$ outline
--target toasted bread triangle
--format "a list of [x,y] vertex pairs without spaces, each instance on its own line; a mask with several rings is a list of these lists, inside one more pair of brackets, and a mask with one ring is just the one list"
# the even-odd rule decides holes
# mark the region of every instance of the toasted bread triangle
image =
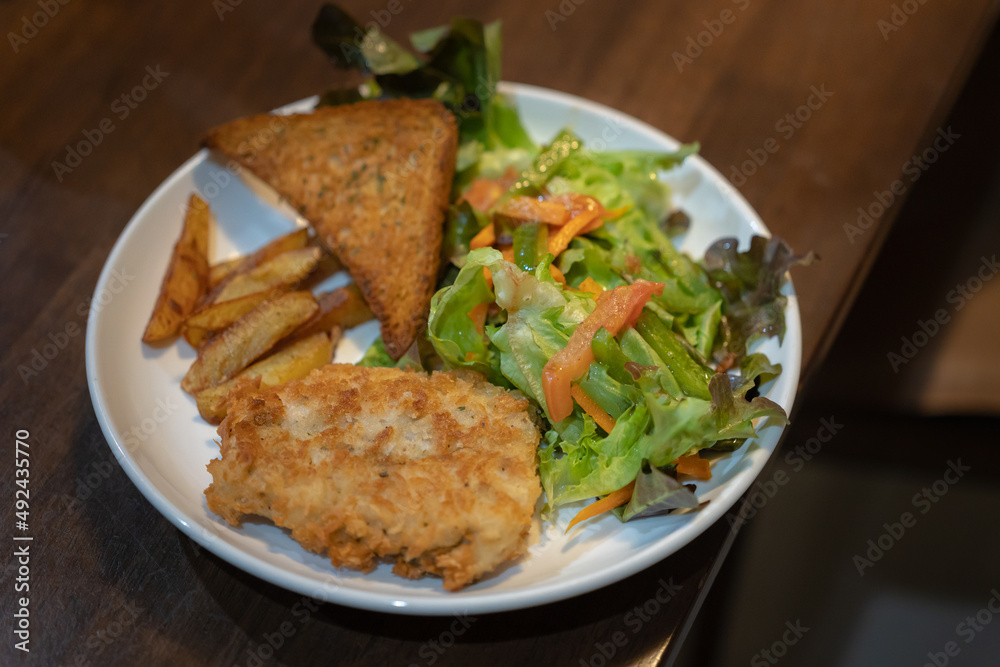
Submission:
[[320,108],[312,113],[281,116],[266,114],[238,119],[210,130],[202,142],[239,162],[275,189],[306,218],[352,276],[381,324],[385,349],[394,360],[400,358],[412,344],[426,320],[439,269],[443,221],[446,214],[457,149],[457,130],[454,118],[440,103],[429,100],[388,100]]

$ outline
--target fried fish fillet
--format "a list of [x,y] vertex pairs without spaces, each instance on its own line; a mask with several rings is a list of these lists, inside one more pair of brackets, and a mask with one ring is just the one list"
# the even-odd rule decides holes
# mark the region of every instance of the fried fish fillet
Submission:
[[525,554],[536,501],[541,493],[535,449],[541,437],[527,410],[527,401],[493,385],[476,373],[439,372],[429,375],[390,368],[367,368],[333,363],[281,387],[260,392],[247,382],[232,391],[228,415],[219,428],[222,455],[207,466],[214,480],[205,493],[211,510],[237,526],[244,515],[260,515],[291,531],[292,537],[308,550],[327,554],[333,564],[370,572],[381,560],[395,562],[394,573],[411,579],[427,574],[442,576],[446,590],[456,591],[470,584],[503,563]]
[[311,113],[282,116],[267,114],[238,119],[209,131],[202,143],[235,159],[283,195],[310,223],[358,284],[381,326],[387,353],[396,360],[409,349],[426,317],[439,269],[443,226],[456,160],[458,137],[455,119],[445,107],[434,100],[386,100],[320,108]]

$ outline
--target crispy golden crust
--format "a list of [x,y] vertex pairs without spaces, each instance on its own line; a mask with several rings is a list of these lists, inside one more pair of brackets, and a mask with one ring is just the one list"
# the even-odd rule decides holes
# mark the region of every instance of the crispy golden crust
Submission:
[[457,149],[457,127],[453,116],[440,103],[429,100],[388,100],[321,108],[312,113],[287,116],[259,115],[235,120],[208,132],[203,144],[233,157],[277,190],[311,222],[319,235],[353,276],[380,322],[387,352],[396,360],[406,352],[426,318],[439,267],[443,220],[446,214]]
[[157,342],[176,335],[182,323],[194,310],[207,291],[209,281],[208,248],[210,229],[213,223],[212,214],[206,202],[192,193],[180,237],[174,247],[172,257],[161,285],[161,289],[143,336],[142,340],[147,343]]
[[535,504],[540,494],[536,456],[539,434],[527,411],[527,401],[490,384],[479,375],[448,372],[427,375],[388,368],[366,368],[337,364],[313,371],[307,378],[261,393],[250,383],[242,383],[230,396],[229,414],[220,426],[221,457],[207,466],[214,480],[206,492],[209,508],[236,526],[245,514],[257,514],[291,530],[294,539],[311,551],[328,554],[333,564],[370,572],[381,559],[395,562],[394,573],[413,579],[428,573],[441,576],[447,590],[458,590],[525,552]]

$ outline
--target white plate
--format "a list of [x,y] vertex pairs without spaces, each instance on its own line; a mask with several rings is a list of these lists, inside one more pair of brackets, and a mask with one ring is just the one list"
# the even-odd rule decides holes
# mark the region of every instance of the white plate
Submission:
[[[146,498],[184,533],[225,560],[271,583],[321,599],[370,610],[412,614],[484,613],[527,607],[570,597],[610,584],[645,568],[683,547],[721,517],[750,486],[776,445],[782,428],[763,422],[757,439],[714,464],[712,482],[699,483],[699,497],[713,501],[696,513],[651,518],[623,524],[610,514],[566,535],[564,529],[575,510],[562,510],[557,523],[544,528],[539,541],[524,558],[459,593],[447,593],[436,578],[411,581],[395,577],[385,564],[369,575],[334,567],[324,557],[306,552],[281,529],[264,522],[250,522],[233,529],[208,510],[203,492],[211,480],[205,465],[218,454],[215,429],[199,417],[194,400],[180,390],[180,381],[196,354],[184,341],[157,349],[142,344],[140,339],[179,230],[185,204],[191,192],[201,192],[216,213],[219,224],[212,251],[214,261],[247,251],[305,222],[258,187],[243,182],[203,150],[180,167],[147,200],[125,228],[109,256],[96,287],[86,341],[86,362],[90,392],[101,427],[119,463]],[[653,128],[612,109],[563,93],[517,84],[504,84],[502,88],[516,103],[533,138],[542,143],[568,124],[593,148],[673,150],[679,143]],[[737,236],[744,248],[752,234],[768,234],[755,212],[718,172],[700,158],[691,158],[667,176],[677,203],[690,214],[693,222],[682,248],[698,257],[719,236]],[[790,411],[800,371],[801,335],[797,300],[788,284],[787,332],[782,346],[772,339],[759,347],[784,368],[765,394]],[[355,361],[378,331],[372,323],[356,328],[338,350],[338,361]],[[309,99],[284,111],[312,108]],[[330,284],[347,282],[345,276],[336,276]]]

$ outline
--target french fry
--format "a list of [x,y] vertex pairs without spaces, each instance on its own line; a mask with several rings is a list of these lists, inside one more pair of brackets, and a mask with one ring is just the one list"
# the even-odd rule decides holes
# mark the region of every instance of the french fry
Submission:
[[207,343],[215,333],[211,330],[202,327],[192,326],[185,324],[182,328],[182,335],[187,342],[195,349],[199,349]]
[[345,329],[349,329],[375,318],[360,290],[355,284],[351,284],[316,296],[319,309],[313,317],[302,325],[290,336],[289,340],[299,340],[310,336],[320,331],[328,331],[335,326]]
[[185,339],[195,348],[199,348],[215,333],[229,326],[265,301],[276,298],[290,289],[286,286],[280,286],[271,289],[205,306],[194,313],[184,322],[182,333]]
[[211,303],[216,304],[278,287],[291,287],[305,278],[316,266],[320,258],[320,249],[313,247],[308,247],[282,253],[245,273],[234,276],[219,292]]
[[320,260],[315,271],[318,276],[324,278],[346,269],[334,255],[324,248],[321,248],[322,252]]
[[233,274],[245,257],[237,257],[232,259],[219,262],[209,267],[209,289],[213,289],[232,274]]
[[340,271],[346,270],[343,265],[327,248],[319,239],[314,237],[309,240],[309,246],[320,248],[321,254],[320,259],[312,273],[302,282],[302,289],[314,287],[327,278]]
[[217,301],[217,297],[227,284],[237,276],[248,272],[283,253],[308,247],[309,239],[308,228],[300,228],[290,233],[276,238],[249,255],[220,263],[220,268],[215,270],[220,273],[227,269],[223,266],[231,261],[236,262],[235,266],[229,269],[227,273],[221,276],[217,276],[218,282],[213,283],[212,290],[205,300],[208,304]]
[[260,357],[319,310],[312,293],[305,291],[286,293],[274,300],[265,301],[214,337],[200,350],[197,358],[181,382],[182,389],[192,395],[230,379],[256,359]]
[[234,384],[244,378],[259,379],[259,390],[274,387],[305,376],[312,370],[330,363],[336,343],[339,341],[340,331],[335,329],[330,335],[320,332],[299,341],[249,366],[232,379],[218,385],[202,390],[195,395],[200,415],[209,423],[218,424],[224,419],[228,410],[228,395]]
[[193,193],[190,199],[181,234],[173,250],[173,254],[162,282],[159,295],[142,338],[145,343],[157,342],[176,335],[184,319],[192,312],[208,290],[209,273],[207,256],[209,231],[212,215],[207,203]]

